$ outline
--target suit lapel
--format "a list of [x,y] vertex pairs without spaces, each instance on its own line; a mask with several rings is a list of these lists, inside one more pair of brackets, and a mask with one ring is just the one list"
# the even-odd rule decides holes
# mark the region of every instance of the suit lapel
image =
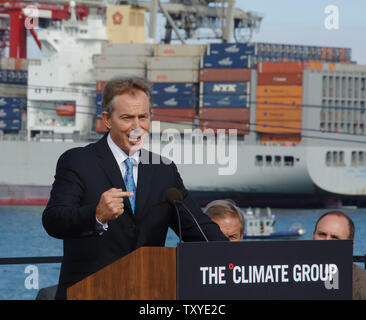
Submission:
[[[126,192],[126,187],[125,187],[121,171],[117,162],[114,157],[112,152],[109,147],[107,141],[106,135],[96,143],[96,151],[100,166],[102,167],[107,177],[111,183],[113,187],[118,189],[121,188]],[[128,208],[130,213],[132,214],[132,209],[128,198],[124,198],[124,206]]]
[[136,198],[135,216],[141,216],[143,212],[149,196],[152,184],[153,177],[154,171],[154,166],[152,165],[151,153],[146,150],[142,149],[141,152],[141,160],[138,167],[138,178]]

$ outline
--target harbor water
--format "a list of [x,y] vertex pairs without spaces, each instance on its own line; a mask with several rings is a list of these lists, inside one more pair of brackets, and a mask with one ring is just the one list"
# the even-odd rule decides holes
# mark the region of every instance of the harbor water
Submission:
[[[54,256],[62,256],[62,241],[49,236],[42,227],[41,218],[44,207],[38,206],[0,206],[0,258],[15,257],[31,257]],[[51,263],[47,264],[38,264],[0,265],[0,300],[31,300],[35,298],[39,289],[57,284],[60,268],[60,263]],[[320,215],[330,209],[272,209],[272,213],[276,215],[277,221],[275,225],[276,231],[286,231],[295,225],[301,225],[306,231],[305,235],[298,238],[300,240],[311,240],[314,226]],[[354,221],[356,228],[354,250],[354,255],[366,255],[366,209],[348,208],[340,209],[348,214]],[[176,246],[178,239],[176,235],[170,230],[167,237],[166,246]],[[34,276],[38,274],[38,279]],[[31,275],[32,281],[29,280]]]

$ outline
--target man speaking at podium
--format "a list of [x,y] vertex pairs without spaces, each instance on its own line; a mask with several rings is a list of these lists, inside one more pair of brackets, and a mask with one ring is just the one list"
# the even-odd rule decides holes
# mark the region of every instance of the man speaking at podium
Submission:
[[[43,226],[49,235],[64,240],[64,254],[60,273],[59,284],[56,299],[65,299],[68,287],[142,246],[164,246],[168,227],[172,228],[177,233],[181,228],[183,241],[203,241],[207,240],[228,241],[217,226],[201,210],[199,206],[188,193],[174,163],[166,164],[160,156],[142,149],[144,135],[150,128],[150,85],[142,79],[136,78],[110,80],[104,87],[102,104],[103,109],[102,118],[110,132],[95,143],[66,151],[59,159],[49,201],[42,217]],[[192,212],[200,227],[196,225],[192,217],[182,210],[179,222],[174,207],[166,201],[166,190],[176,188],[183,198],[183,204]]]

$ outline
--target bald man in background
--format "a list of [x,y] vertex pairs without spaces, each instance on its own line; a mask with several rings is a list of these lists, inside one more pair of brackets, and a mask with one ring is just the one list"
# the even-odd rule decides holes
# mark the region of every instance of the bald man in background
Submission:
[[[313,234],[313,240],[354,240],[355,228],[353,221],[347,215],[340,211],[331,211],[322,215],[318,220],[315,226]],[[366,271],[355,264],[353,264],[353,300],[366,300]]]

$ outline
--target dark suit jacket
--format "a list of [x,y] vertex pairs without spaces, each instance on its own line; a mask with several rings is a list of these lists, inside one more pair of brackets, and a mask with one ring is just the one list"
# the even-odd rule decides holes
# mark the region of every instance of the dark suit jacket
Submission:
[[[164,246],[168,228],[169,226],[177,233],[178,226],[177,217],[173,207],[166,202],[165,197],[166,190],[172,187],[178,188],[182,192],[185,205],[189,207],[196,217],[209,240],[227,240],[217,225],[210,220],[201,210],[199,206],[191,197],[185,188],[174,163],[165,164],[158,155],[145,151],[141,152],[141,161],[139,165],[135,215],[133,215],[128,198],[124,198],[124,213],[115,220],[109,222],[108,230],[99,236],[96,230],[96,207],[102,193],[112,188],[125,188],[122,176],[118,165],[107,143],[106,134],[102,139],[85,147],[75,148],[67,151],[58,159],[55,178],[52,188],[50,198],[42,217],[43,226],[49,235],[57,238],[64,239],[64,251],[56,299],[66,298],[66,288],[134,250],[143,246]],[[180,215],[182,220],[183,241],[204,241],[202,237],[190,216],[182,211]],[[145,164],[148,156],[151,164]]]
[[353,263],[353,300],[366,300],[366,270],[361,268],[357,265]]

